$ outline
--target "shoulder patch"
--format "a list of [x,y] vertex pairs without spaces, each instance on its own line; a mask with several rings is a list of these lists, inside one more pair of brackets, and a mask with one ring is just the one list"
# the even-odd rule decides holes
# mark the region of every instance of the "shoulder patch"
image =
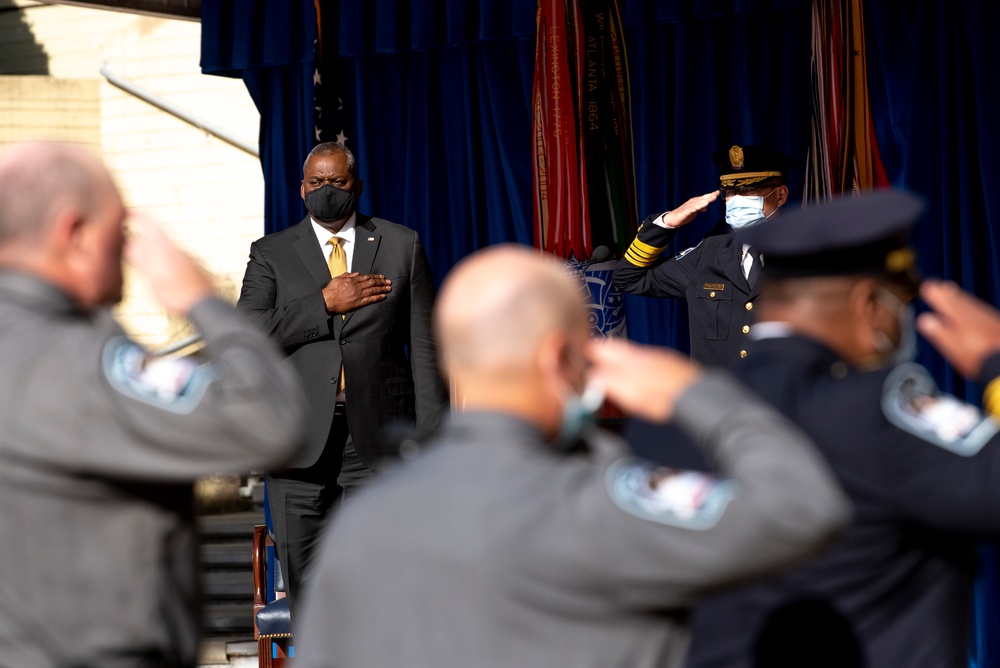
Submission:
[[617,460],[610,465],[606,473],[606,485],[612,501],[625,512],[641,519],[694,530],[707,530],[716,525],[735,494],[736,485],[735,481],[705,472],[661,467],[644,460],[632,458]]
[[153,356],[141,346],[125,337],[117,337],[108,341],[105,346],[102,361],[103,371],[113,389],[123,395],[165,410],[180,414],[191,413],[200,402],[213,378],[213,373],[209,365],[200,363],[190,357],[162,358]]
[[926,369],[916,364],[904,364],[895,368],[884,381],[881,403],[884,414],[894,426],[923,440],[961,456],[969,457],[976,455],[989,440],[1000,431],[1000,425],[993,419],[983,414],[981,410],[950,395],[940,393],[935,382]]

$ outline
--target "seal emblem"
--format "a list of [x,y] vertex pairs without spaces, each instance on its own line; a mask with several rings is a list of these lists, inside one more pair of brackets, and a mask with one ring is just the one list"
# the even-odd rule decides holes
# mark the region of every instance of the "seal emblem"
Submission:
[[742,147],[735,145],[729,149],[729,156],[731,165],[734,170],[739,170],[743,168],[744,164],[744,153]]

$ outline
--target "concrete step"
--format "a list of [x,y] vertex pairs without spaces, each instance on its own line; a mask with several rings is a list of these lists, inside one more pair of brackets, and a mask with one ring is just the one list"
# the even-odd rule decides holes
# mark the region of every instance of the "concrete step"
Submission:
[[202,609],[203,621],[203,632],[206,638],[225,638],[245,640],[253,637],[253,621],[252,602],[226,603],[214,602],[204,605]]
[[200,545],[199,556],[201,573],[203,637],[210,640],[222,638],[229,640],[252,640],[253,624],[252,614],[253,586],[251,547],[253,527],[263,523],[263,513],[258,511],[201,516],[198,520]]
[[199,559],[202,569],[250,569],[252,564],[251,546],[246,537],[242,536],[238,539],[231,539],[224,542],[202,543],[199,550]]
[[201,576],[202,598],[207,601],[234,600],[246,601],[252,605],[253,589],[253,581],[252,572],[249,568],[244,570],[225,570],[219,571],[213,570],[203,571]]
[[253,526],[264,523],[264,516],[262,511],[244,511],[242,512],[202,516],[198,518],[198,529],[203,542],[210,542],[220,539],[230,539],[247,537],[248,542],[252,534]]

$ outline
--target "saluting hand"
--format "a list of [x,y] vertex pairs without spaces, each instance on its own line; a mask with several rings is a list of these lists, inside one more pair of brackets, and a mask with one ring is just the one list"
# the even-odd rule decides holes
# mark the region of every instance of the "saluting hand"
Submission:
[[960,288],[951,281],[925,280],[919,294],[934,311],[921,314],[915,323],[921,334],[966,378],[975,379],[979,376],[983,362],[989,357],[1000,350],[1000,312]]
[[169,314],[186,314],[201,300],[216,293],[210,273],[168,237],[163,230],[144,214],[132,211],[129,216],[129,234],[124,251],[124,258],[136,271],[147,279],[154,294]]
[[594,339],[588,344],[587,355],[591,365],[589,372],[592,378],[602,384],[608,399],[628,414],[652,421],[665,422],[672,417],[676,401],[701,375],[700,367],[681,354],[671,350],[638,345],[615,339]]
[[355,272],[341,274],[333,278],[322,290],[327,312],[344,314],[370,304],[385,300],[391,289],[391,281],[382,275],[374,274],[360,274]]
[[719,195],[719,190],[715,191],[691,198],[677,208],[662,215],[662,221],[668,227],[674,228],[682,226],[692,221],[700,213],[706,210],[709,204],[716,200]]

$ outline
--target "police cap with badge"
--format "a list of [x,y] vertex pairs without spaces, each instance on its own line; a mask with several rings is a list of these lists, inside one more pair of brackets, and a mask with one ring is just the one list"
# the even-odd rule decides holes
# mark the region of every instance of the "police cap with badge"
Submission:
[[915,254],[908,241],[909,230],[925,209],[922,200],[913,194],[887,189],[875,191],[858,197],[847,197],[777,215],[740,233],[743,240],[758,249],[763,256],[763,275],[765,279],[869,274],[886,276],[899,280],[915,290],[920,280]]
[[716,151],[711,158],[720,172],[720,188],[724,190],[761,187],[770,184],[780,185],[786,181],[789,171],[797,167],[797,162],[788,156],[766,147],[733,145],[729,148]]
[[[779,215],[740,233],[746,242],[755,245],[764,256],[763,275],[766,280],[776,280],[826,276],[873,275],[899,282],[916,294],[920,280],[914,252],[908,241],[909,231],[924,209],[922,199],[903,191],[880,190],[853,198],[849,197]],[[1000,425],[973,406],[941,392],[925,368],[917,364],[902,363],[889,371],[882,386],[881,409],[888,420],[898,428],[934,445],[964,457],[974,456],[998,431]]]

